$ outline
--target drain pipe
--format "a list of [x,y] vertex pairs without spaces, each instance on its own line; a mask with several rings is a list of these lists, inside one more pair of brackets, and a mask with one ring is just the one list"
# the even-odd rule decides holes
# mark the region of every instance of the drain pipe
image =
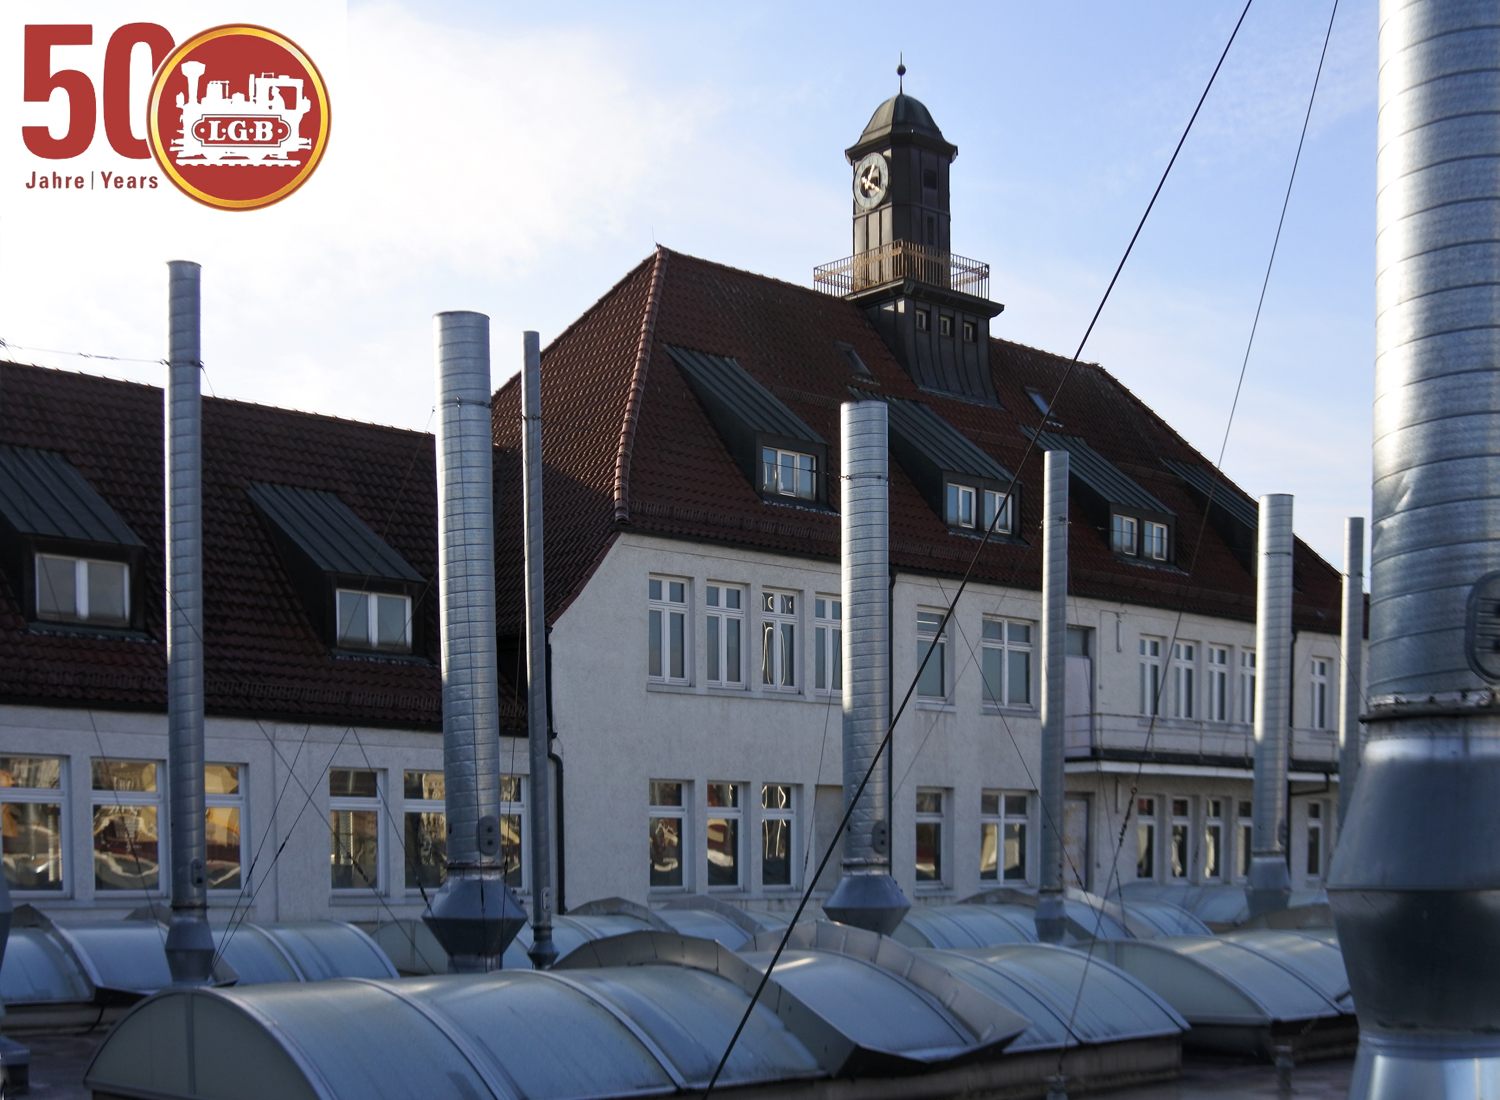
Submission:
[[1500,363],[1494,351],[1500,339],[1500,253],[1489,220],[1500,203],[1500,178],[1493,170],[1500,142],[1483,120],[1500,115],[1500,66],[1493,6],[1442,0],[1382,1],[1380,15],[1376,232],[1377,296],[1367,740],[1327,886],[1361,1027],[1349,1096],[1355,1100],[1419,1096],[1432,1100],[1491,1096],[1500,1084],[1500,954],[1491,947],[1500,937],[1500,835],[1495,807],[1500,784],[1500,470]]
[[1348,517],[1345,526],[1345,562],[1342,612],[1339,729],[1339,763],[1340,785],[1338,801],[1338,826],[1342,830],[1358,775],[1360,760],[1360,717],[1363,708],[1362,667],[1364,628],[1363,566],[1364,552],[1364,521],[1362,517]]
[[169,818],[171,862],[171,920],[164,948],[175,985],[203,985],[209,983],[215,951],[207,919],[206,862],[201,468],[201,434],[200,265],[189,261],[170,261],[169,266],[169,378],[165,398],[167,669]]
[[559,954],[552,940],[552,907],[548,756],[549,752],[549,689],[544,571],[543,514],[543,468],[539,333],[529,330],[523,334],[524,358],[521,385],[527,646],[528,741],[530,769],[529,817],[532,895],[533,944],[527,952],[537,970],[548,968]]
[[[850,821],[844,838],[843,876],[822,908],[832,920],[889,935],[898,926],[911,906],[891,875],[887,769],[883,764],[869,770],[890,726],[891,661],[887,405],[874,400],[841,404],[841,566],[844,612],[842,718],[843,801]],[[855,796],[868,771],[869,779],[856,803]]]
[[443,726],[447,843],[446,880],[431,900],[423,919],[449,955],[451,972],[484,972],[500,968],[503,952],[526,921],[526,913],[505,882],[501,856],[497,667],[494,582],[492,430],[490,418],[489,317],[475,312],[446,312],[435,315],[438,370],[437,466]]
[[1287,907],[1291,888],[1285,839],[1287,798],[1293,579],[1293,496],[1273,493],[1259,498],[1256,647],[1259,664],[1256,686],[1254,733],[1255,744],[1251,866],[1246,893],[1250,917]]
[[1063,906],[1063,854],[1062,831],[1065,790],[1065,744],[1066,606],[1068,575],[1068,533],[1069,453],[1063,449],[1044,453],[1044,489],[1043,570],[1041,641],[1042,654],[1041,759],[1040,791],[1041,807],[1040,851],[1041,877],[1038,905],[1034,917],[1040,942],[1062,943],[1067,923]]

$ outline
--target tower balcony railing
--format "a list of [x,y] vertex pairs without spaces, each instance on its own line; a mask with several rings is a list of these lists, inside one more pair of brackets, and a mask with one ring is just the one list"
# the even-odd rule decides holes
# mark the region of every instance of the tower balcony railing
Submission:
[[814,286],[826,293],[843,296],[894,281],[907,279],[984,298],[989,296],[990,265],[933,247],[899,240],[814,268]]

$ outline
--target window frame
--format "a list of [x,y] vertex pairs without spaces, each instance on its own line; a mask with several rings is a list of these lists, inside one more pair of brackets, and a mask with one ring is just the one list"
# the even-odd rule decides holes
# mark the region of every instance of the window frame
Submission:
[[1243,647],[1239,651],[1239,671],[1237,683],[1238,697],[1236,714],[1240,723],[1253,726],[1255,719],[1255,705],[1257,670],[1256,650]]
[[[387,793],[385,769],[365,767],[343,767],[331,765],[325,770],[325,788],[328,792],[328,815],[330,830],[330,872],[329,889],[333,897],[365,897],[372,893],[383,897],[388,891],[388,873],[385,864],[387,851],[385,799]],[[337,813],[352,813],[372,811],[375,815],[375,856],[376,882],[347,886],[334,886],[332,877],[336,866],[332,844],[334,833],[333,815]],[[371,772],[375,775],[375,794],[371,796],[334,795],[331,791],[332,773],[336,771]],[[353,868],[358,866],[351,851],[348,867]]]
[[1156,636],[1140,635],[1138,645],[1139,667],[1139,703],[1138,716],[1146,718],[1162,718],[1161,709],[1162,698],[1165,693],[1164,660],[1163,648],[1166,640]]
[[965,343],[973,344],[977,342],[978,324],[971,320],[963,320],[962,327],[963,339]]
[[1188,796],[1167,796],[1166,805],[1170,813],[1168,839],[1167,882],[1184,883],[1192,881],[1194,870],[1193,847],[1193,799]]
[[1198,669],[1197,660],[1198,643],[1186,641],[1172,642],[1171,679],[1171,714],[1174,719],[1185,720],[1197,720],[1199,716],[1197,712]]
[[[950,673],[948,623],[944,623],[945,609],[918,607],[916,619],[916,665],[920,671],[915,696],[919,704],[946,705],[952,700],[952,677]],[[937,695],[930,692],[934,664],[941,691]],[[931,648],[936,651],[923,668],[923,662]]]
[[[416,602],[409,593],[380,587],[358,586],[340,583],[333,581],[333,624],[334,646],[337,650],[362,653],[408,655],[413,652],[415,635],[414,626]],[[379,644],[379,614],[380,600],[404,600],[403,637],[399,645]],[[342,596],[347,595],[366,598],[366,634],[363,643],[356,644],[347,639],[343,632]]]
[[1332,659],[1315,655],[1310,658],[1309,669],[1310,703],[1309,725],[1312,729],[1323,731],[1332,729],[1336,723],[1330,723],[1332,694],[1331,687],[1332,679],[1330,670],[1335,663]]
[[1141,525],[1141,549],[1140,556],[1145,560],[1160,562],[1169,562],[1172,557],[1171,553],[1170,526],[1166,523],[1150,519],[1143,519]]
[[[800,877],[798,812],[801,798],[801,786],[796,784],[763,781],[760,785],[758,855],[755,870],[761,891],[796,893],[801,889]],[[788,883],[769,884],[765,880],[767,823],[785,822],[788,871]],[[787,806],[770,806],[766,804],[768,791],[773,787],[787,790]]]
[[1325,825],[1329,819],[1324,812],[1326,804],[1320,800],[1309,800],[1305,810],[1305,820],[1306,840],[1304,852],[1304,873],[1308,880],[1322,882],[1326,876],[1328,850]]
[[[1033,684],[1038,664],[1034,657],[1036,650],[1036,623],[1026,620],[985,615],[982,621],[980,642],[981,706],[987,710],[1022,709],[1035,711],[1036,705]],[[1023,656],[1026,669],[1025,702],[1012,702],[1012,654]],[[998,653],[1000,677],[999,698],[991,698],[991,679],[988,669],[989,653]],[[1025,642],[1012,640],[1012,627],[1023,628],[1028,634]],[[991,637],[991,627],[996,627],[997,637]]]
[[1118,512],[1111,512],[1110,548],[1117,556],[1138,557],[1140,552],[1140,522],[1137,517]]
[[950,314],[940,313],[939,318],[939,335],[944,338],[952,338],[954,335],[954,317]]
[[[800,694],[802,689],[800,670],[801,647],[798,640],[803,594],[798,590],[763,587],[758,590],[758,630],[760,653],[760,674],[757,687],[762,691],[783,694]],[[791,680],[788,682],[788,659],[786,642],[789,636],[791,640],[790,669]],[[769,651],[766,646],[768,633],[775,640]],[[787,600],[791,601],[791,611],[785,610]]]
[[[92,891],[96,899],[139,895],[149,897],[170,895],[170,886],[166,873],[170,863],[170,845],[167,797],[167,764],[164,760],[118,756],[89,757],[90,825],[92,837],[91,847]],[[147,808],[156,810],[157,883],[150,887],[137,885],[113,887],[100,885],[98,867],[98,811],[110,808],[125,809],[131,807]],[[99,788],[94,785],[95,767],[100,764],[148,764],[154,767],[154,791],[122,791],[117,788]]]
[[838,595],[814,594],[813,638],[814,658],[813,692],[826,697],[840,697],[842,693],[842,597]]
[[1224,723],[1231,721],[1231,697],[1229,687],[1229,655],[1231,646],[1210,644],[1204,646],[1206,667],[1204,679],[1205,702],[1204,717],[1206,721]]
[[[746,613],[749,600],[749,586],[715,581],[704,585],[705,674],[704,683],[712,687],[727,690],[746,690],[748,686]],[[733,650],[739,673],[735,679],[728,679],[731,635],[738,635]],[[731,597],[737,598],[738,606],[731,606]]]
[[[647,818],[648,853],[647,870],[648,874],[647,887],[649,894],[656,895],[690,893],[694,888],[693,855],[691,847],[692,829],[692,781],[678,779],[664,780],[648,780]],[[651,881],[654,866],[650,853],[651,839],[654,835],[654,823],[659,820],[677,820],[678,853],[677,882],[657,884]],[[678,801],[676,805],[653,801],[654,789],[658,785],[673,785],[677,787]]]
[[[745,783],[723,780],[710,780],[705,783],[705,808],[702,838],[704,842],[705,874],[704,885],[706,890],[716,893],[748,893],[746,850],[748,829],[745,801],[747,787]],[[714,854],[715,848],[711,829],[715,822],[723,822],[732,827],[734,836],[733,847],[735,878],[733,882],[714,882]],[[724,788],[730,793],[730,805],[715,804],[710,801],[715,788]]]
[[[1202,845],[1202,856],[1198,870],[1202,881],[1213,883],[1225,881],[1225,850],[1224,846],[1225,832],[1225,816],[1224,811],[1226,800],[1217,796],[1206,796],[1203,801],[1203,819],[1201,831]],[[1216,860],[1216,864],[1211,864],[1210,860]]]
[[[981,793],[980,818],[981,826],[979,879],[983,882],[1030,884],[1032,867],[1029,853],[1032,831],[1032,809],[1036,803],[1034,793],[997,789],[983,789]],[[1007,860],[1012,826],[1020,831],[1016,838],[1020,873],[1014,874]],[[1017,813],[1011,803],[1015,798],[1022,800],[1022,809]],[[991,854],[994,858],[994,868],[986,869],[986,861]],[[990,838],[993,834],[993,848]]]
[[58,785],[54,787],[21,787],[12,785],[0,786],[0,811],[8,804],[53,806],[57,807],[56,851],[49,853],[47,862],[56,862],[59,884],[55,887],[27,888],[11,884],[7,870],[7,881],[12,895],[22,899],[49,899],[75,897],[78,892],[75,885],[71,845],[72,841],[70,756],[50,754],[7,753],[0,759],[54,762],[58,765]]
[[233,794],[212,793],[205,790],[205,810],[220,809],[233,809],[238,811],[239,861],[240,886],[236,887],[208,887],[211,895],[228,897],[242,895],[250,891],[249,873],[250,869],[249,849],[251,833],[248,821],[248,803],[249,765],[243,762],[207,761],[205,767],[231,767],[236,769],[236,782],[237,792]]
[[[690,578],[652,573],[647,576],[647,681],[651,684],[685,687],[691,685],[694,661],[690,628],[692,603]],[[671,663],[671,619],[679,619],[681,630],[680,648],[681,662],[681,675],[673,675]],[[671,600],[673,586],[681,586],[682,601]],[[659,623],[653,636],[653,619],[660,615]],[[652,673],[653,660],[659,672]],[[660,593],[653,597],[652,591]]]
[[1158,796],[1148,795],[1138,795],[1135,809],[1136,823],[1137,857],[1136,881],[1158,881],[1157,863],[1158,813],[1157,808]]
[[[947,859],[948,814],[952,801],[952,789],[932,787],[920,787],[916,789],[914,825],[914,862],[915,884],[918,892],[937,892],[950,887],[951,860]],[[920,861],[922,831],[924,826],[936,826],[934,853],[934,877],[922,878]],[[922,810],[923,798],[938,798],[938,810]]]
[[[764,499],[781,502],[791,502],[816,505],[823,501],[822,487],[824,470],[822,457],[815,451],[795,442],[774,442],[767,439],[758,445],[758,490]],[[809,478],[809,490],[805,495],[800,484],[793,487],[793,491],[788,492],[781,488],[781,472],[788,457],[797,460],[806,459],[810,465]],[[792,464],[800,476],[802,469],[798,460]],[[766,457],[773,454],[775,458],[774,466]],[[774,479],[768,476],[773,470],[775,474]]]
[[1248,879],[1253,853],[1253,799],[1235,799],[1234,803],[1236,812],[1235,821],[1235,832],[1237,844],[1236,858],[1236,880],[1243,881]]
[[[65,541],[52,539],[29,539],[25,550],[22,591],[24,611],[29,622],[56,629],[123,631],[139,632],[142,628],[142,614],[140,594],[140,553],[121,548],[114,554],[99,546],[82,547]],[[93,563],[121,566],[125,571],[123,591],[125,614],[121,620],[105,621],[83,617],[69,618],[47,618],[42,616],[40,595],[41,573],[38,560],[42,557],[73,561],[74,565],[75,611],[81,599],[86,608],[88,600],[87,570]]]
[[[941,518],[951,531],[982,536],[990,526],[993,515],[999,513],[991,536],[1014,536],[1018,491],[1016,487],[984,478],[949,472],[943,474],[943,506]],[[965,493],[969,498],[969,522],[964,522],[962,504]]]

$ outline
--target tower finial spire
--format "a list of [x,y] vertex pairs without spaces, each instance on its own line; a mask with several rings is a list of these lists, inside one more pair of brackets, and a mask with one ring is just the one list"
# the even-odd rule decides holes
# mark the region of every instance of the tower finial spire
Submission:
[[898,76],[898,93],[904,94],[904,75],[907,70],[904,64],[904,52],[898,55],[898,66],[896,71]]

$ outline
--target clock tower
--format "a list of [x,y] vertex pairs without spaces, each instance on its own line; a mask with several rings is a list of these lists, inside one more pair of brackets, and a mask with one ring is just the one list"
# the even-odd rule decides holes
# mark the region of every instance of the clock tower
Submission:
[[901,92],[879,105],[858,140],[844,152],[853,170],[853,255],[814,270],[815,285],[862,306],[900,363],[921,388],[987,404],[997,403],[989,366],[989,321],[1005,307],[988,299],[989,265],[954,254],[951,247],[950,168],[958,154],[921,102]]

